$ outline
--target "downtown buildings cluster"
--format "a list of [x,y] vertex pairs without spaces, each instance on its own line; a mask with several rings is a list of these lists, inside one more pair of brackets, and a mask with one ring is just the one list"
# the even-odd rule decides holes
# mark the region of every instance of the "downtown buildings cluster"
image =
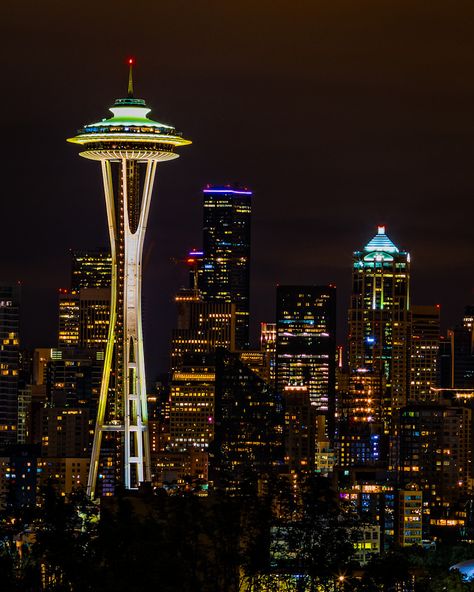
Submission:
[[[247,487],[263,492],[276,475],[287,477],[296,493],[306,476],[324,474],[337,489],[342,503],[348,504],[367,521],[370,539],[361,544],[364,558],[393,544],[409,545],[446,536],[471,540],[472,458],[472,394],[474,390],[473,309],[469,306],[459,325],[440,338],[440,306],[410,303],[410,255],[392,242],[383,228],[353,255],[352,286],[346,351],[336,343],[336,287],[331,285],[281,286],[276,287],[276,319],[261,323],[260,348],[249,348],[250,230],[252,191],[236,186],[207,186],[203,193],[203,251],[191,251],[183,263],[189,267],[189,285],[176,293],[177,321],[170,342],[170,372],[155,383],[148,396],[152,485],[174,494],[184,490],[207,496],[209,489],[237,496]],[[71,286],[58,292],[58,347],[22,351],[19,337],[20,287],[2,286],[0,316],[2,348],[0,352],[1,437],[4,450],[0,472],[2,507],[41,503],[41,486],[50,481],[65,495],[86,484],[109,324],[111,259],[107,249],[71,253]],[[121,480],[116,450],[102,450],[97,495],[112,495]]]
[[337,493],[340,506],[361,519],[356,550],[360,564],[393,545],[408,546],[440,539],[473,540],[474,517],[471,510],[474,497],[472,407],[474,388],[474,307],[468,307],[459,325],[440,338],[440,309],[436,304],[411,304],[410,255],[391,241],[384,226],[353,254],[351,299],[348,312],[347,347],[337,345],[336,326],[347,321],[336,318],[336,287],[332,285],[279,285],[276,289],[276,317],[262,321],[259,346],[252,349],[250,337],[251,189],[236,185],[207,185],[203,190],[203,250],[190,252],[183,260],[189,271],[189,284],[176,292],[176,324],[170,339],[170,371],[146,389],[141,318],[141,253],[156,164],[177,157],[173,148],[188,144],[174,128],[149,119],[145,101],[133,97],[133,82],[130,74],[128,97],[116,100],[109,119],[83,127],[71,141],[80,145],[84,157],[101,162],[112,248],[71,253],[71,285],[58,292],[58,346],[23,351],[19,331],[21,311],[20,286],[1,285],[0,294],[0,504],[5,511],[41,504],[45,484],[53,485],[64,497],[83,486],[92,497],[111,498],[123,487],[131,491],[149,487],[172,495],[225,496],[265,495],[277,483],[285,482],[297,501],[309,477],[322,476]]

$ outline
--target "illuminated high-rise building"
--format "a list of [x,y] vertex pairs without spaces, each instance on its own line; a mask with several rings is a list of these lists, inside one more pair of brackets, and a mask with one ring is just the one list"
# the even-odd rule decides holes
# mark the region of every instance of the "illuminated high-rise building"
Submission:
[[181,289],[175,297],[178,311],[177,328],[173,330],[171,345],[171,367],[173,372],[182,365],[184,356],[191,354],[201,354],[212,353],[218,347],[224,347],[231,350],[235,350],[235,304],[230,302],[212,301],[203,301],[199,290],[191,289]]
[[20,363],[19,338],[20,316],[20,286],[1,284],[0,289],[0,445],[12,444],[16,443],[17,437],[18,407],[19,367]]
[[66,347],[70,346],[105,350],[108,337],[111,292],[112,270],[112,260],[110,252],[105,249],[97,249],[84,251],[71,251],[71,289],[59,289],[59,324],[58,347]]
[[248,367],[240,358],[239,352],[229,352],[221,347],[216,353],[214,442],[210,448],[209,478],[213,481],[215,487],[230,494],[240,493],[256,487],[259,482],[264,483],[283,464],[283,417],[281,399],[277,397],[272,387]]
[[110,288],[84,288],[79,290],[80,322],[79,346],[84,348],[105,350],[108,336],[110,312]]
[[443,375],[441,381],[441,385],[446,388],[469,389],[474,389],[474,358],[471,347],[471,332],[469,328],[458,326],[448,330],[447,335],[447,339],[443,346],[443,352],[445,359]]
[[439,358],[440,328],[440,305],[411,305],[411,314],[410,353],[410,383],[409,400],[414,401],[429,400],[433,398],[432,388],[438,386],[439,378],[438,362]]
[[235,186],[216,186],[208,185],[204,190],[203,249],[204,254],[200,287],[203,293],[204,300],[213,300],[236,303],[236,349],[245,349],[249,348],[249,289],[250,267],[250,232],[252,191]]
[[41,414],[42,431],[41,452],[42,456],[57,457],[87,457],[90,453],[90,440],[89,433],[90,429],[89,414],[88,409],[83,408],[44,407]]
[[316,409],[311,403],[307,386],[286,386],[283,393],[284,415],[284,436],[285,462],[290,473],[299,474],[313,474],[315,467],[315,460],[317,436],[316,431],[317,420]]
[[89,493],[94,496],[99,467],[100,453],[103,436],[115,441],[117,464],[117,478],[128,489],[138,487],[140,483],[151,480],[146,388],[141,317],[141,285],[143,244],[157,164],[177,158],[176,148],[190,143],[171,126],[156,122],[148,117],[150,110],[143,99],[134,98],[132,75],[132,60],[130,60],[130,72],[127,98],[116,99],[111,109],[112,117],[84,126],[70,141],[80,146],[82,157],[101,162],[111,246],[112,268],[110,323],[88,486]]
[[78,346],[80,337],[80,312],[79,295],[77,292],[63,288],[59,289],[58,304],[59,317],[58,338],[58,346],[63,347]]
[[269,353],[261,350],[246,350],[238,352],[240,360],[251,370],[262,379],[274,388],[274,382],[271,381],[271,358]]
[[399,249],[386,234],[384,226],[379,226],[377,234],[361,250],[354,253],[353,264],[353,282],[351,304],[349,315],[349,367],[351,373],[363,370],[381,378],[384,390],[380,397],[382,408],[380,414],[388,432],[392,410],[398,409],[407,402],[409,387],[409,364],[410,256],[408,252]]
[[95,417],[99,395],[103,362],[102,357],[99,353],[85,349],[65,348],[51,349],[51,355],[46,364],[44,380],[49,404],[54,407],[86,407],[90,409],[91,415]]
[[277,286],[277,297],[276,378],[277,390],[282,395],[286,386],[307,386],[310,402],[316,407],[317,412],[326,416],[328,421],[328,433],[332,434],[335,409],[335,390],[336,344],[335,338],[336,322],[336,288],[332,286]]
[[474,305],[467,305],[465,308],[462,323],[463,327],[467,329],[471,332],[471,336],[472,344],[474,344]]
[[187,255],[186,262],[188,266],[189,272],[189,288],[197,292],[199,291],[199,287],[202,285],[203,265],[203,251],[199,251],[193,248]]
[[110,288],[112,279],[112,257],[110,251],[106,249],[90,249],[88,250],[75,250],[71,251],[71,289],[77,291],[83,288]]
[[195,356],[194,363],[189,363],[173,373],[171,382],[170,401],[170,446],[172,450],[183,451],[191,449],[207,451],[214,434],[214,420],[215,376],[214,359],[206,359],[206,356]]
[[423,492],[424,501],[429,502],[428,517],[446,517],[449,513],[449,508],[467,493],[472,475],[472,455],[473,451],[472,432],[472,410],[467,407],[453,405],[448,401],[442,400],[438,403],[412,403],[400,410],[396,429],[392,471],[394,469],[400,488],[415,482]]
[[59,326],[58,343],[59,347],[76,347],[105,350],[108,337],[110,310],[110,288],[82,288],[76,291],[60,289],[59,294]]
[[267,354],[269,358],[269,377],[272,385],[275,385],[276,373],[276,323],[261,322],[261,327],[260,338],[261,350]]
[[404,490],[398,490],[395,510],[395,535],[399,546],[404,547],[414,545],[421,546],[423,537],[422,528],[423,493],[415,483],[409,483]]
[[371,372],[361,368],[349,375],[347,384],[344,389],[338,392],[338,404],[339,412],[338,423],[337,446],[339,454],[339,465],[343,468],[365,466],[377,466],[386,461],[387,448],[384,444],[382,414],[382,402],[381,398],[384,391],[383,376]]

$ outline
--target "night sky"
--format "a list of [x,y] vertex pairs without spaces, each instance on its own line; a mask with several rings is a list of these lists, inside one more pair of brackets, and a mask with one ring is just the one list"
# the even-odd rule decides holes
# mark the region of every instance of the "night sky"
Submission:
[[135,95],[147,99],[153,119],[175,125],[194,145],[180,149],[182,158],[159,166],[145,248],[144,329],[149,378],[167,367],[167,347],[174,316],[173,295],[186,280],[184,269],[172,260],[181,258],[190,247],[200,247],[202,219],[201,189],[206,183],[240,182],[255,190],[252,225],[252,321],[255,328],[261,320],[273,321],[276,283],[337,283],[339,306],[339,340],[344,338],[351,277],[351,253],[375,235],[377,223],[386,223],[388,236],[412,254],[412,302],[422,304],[441,303],[443,327],[459,321],[464,305],[474,301],[474,242],[472,238],[474,178],[474,2],[470,1],[351,1],[183,0],[67,2],[45,1],[4,2],[0,10],[2,153],[0,281],[20,280],[23,285],[22,336],[24,347],[55,346],[57,317],[57,288],[69,286],[69,249],[107,245],[106,215],[98,164],[78,157],[76,148],[65,141],[82,125],[106,117],[115,98],[126,95],[126,56],[136,56]]

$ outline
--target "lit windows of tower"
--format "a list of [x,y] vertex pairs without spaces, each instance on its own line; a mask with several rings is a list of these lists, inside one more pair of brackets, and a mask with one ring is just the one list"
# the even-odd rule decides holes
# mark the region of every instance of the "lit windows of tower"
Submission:
[[385,385],[381,400],[385,410],[381,415],[388,421],[393,409],[397,409],[406,403],[408,392],[409,361],[410,257],[409,253],[398,248],[386,234],[384,226],[379,226],[377,233],[362,250],[354,252],[353,267],[353,285],[349,318],[349,371],[354,372],[362,368],[382,377]]
[[201,288],[204,300],[217,300],[236,303],[236,349],[247,349],[249,345],[249,286],[250,264],[250,228],[252,191],[235,186],[214,186],[208,185],[204,190],[203,250],[204,254],[202,271]]

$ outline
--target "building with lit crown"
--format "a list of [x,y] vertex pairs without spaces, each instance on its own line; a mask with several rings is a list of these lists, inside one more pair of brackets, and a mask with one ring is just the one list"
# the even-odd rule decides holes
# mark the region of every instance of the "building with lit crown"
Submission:
[[145,101],[134,97],[132,75],[132,60],[130,60],[130,71],[127,97],[116,100],[110,110],[113,116],[85,126],[69,141],[79,146],[82,157],[100,162],[103,179],[111,247],[112,269],[110,326],[106,351],[88,485],[89,493],[94,496],[99,467],[102,438],[106,435],[114,450],[117,461],[116,479],[129,489],[138,487],[141,482],[151,481],[146,389],[141,314],[141,285],[143,244],[157,164],[177,158],[176,148],[189,144],[173,127],[148,118],[150,110]]
[[376,411],[384,421],[385,431],[389,432],[392,411],[398,409],[406,403],[409,390],[409,337],[410,285],[410,254],[398,248],[387,235],[384,226],[379,226],[377,233],[361,250],[354,253],[353,264],[353,282],[349,320],[349,363],[350,373],[362,369],[379,377],[382,381],[384,390],[380,395],[381,409]]
[[235,303],[236,309],[236,349],[245,349],[249,348],[249,304],[251,203],[252,191],[236,186],[220,186],[208,185],[203,190],[204,200],[203,235],[203,253],[202,273],[200,284],[204,300],[214,300]]

